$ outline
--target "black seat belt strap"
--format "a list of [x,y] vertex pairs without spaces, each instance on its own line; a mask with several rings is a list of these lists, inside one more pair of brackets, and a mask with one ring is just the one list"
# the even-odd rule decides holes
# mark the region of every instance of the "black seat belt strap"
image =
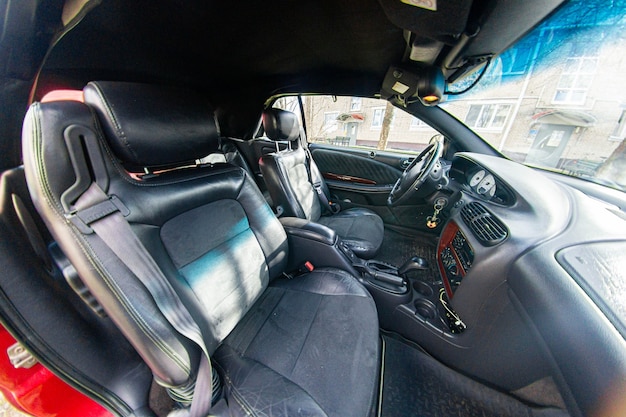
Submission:
[[301,129],[299,141],[299,145],[304,149],[306,158],[306,163],[305,163],[309,180],[313,186],[318,196],[319,201],[322,205],[329,213],[334,214],[339,211],[337,207],[333,207],[333,205],[324,192],[321,181],[323,180],[319,177],[317,180],[313,178],[312,165],[313,161],[311,152],[306,142],[306,138],[303,137],[304,133]]
[[199,327],[161,270],[143,244],[133,231],[120,210],[114,210],[122,203],[118,200],[111,205],[110,198],[96,183],[92,183],[76,202],[75,207],[78,211],[74,215],[81,219],[112,251],[118,258],[142,283],[149,292],[160,310],[171,325],[180,333],[197,344],[203,353],[196,377],[196,384],[189,414],[190,417],[203,417],[207,416],[211,408],[213,389],[212,379],[213,373],[208,352]]

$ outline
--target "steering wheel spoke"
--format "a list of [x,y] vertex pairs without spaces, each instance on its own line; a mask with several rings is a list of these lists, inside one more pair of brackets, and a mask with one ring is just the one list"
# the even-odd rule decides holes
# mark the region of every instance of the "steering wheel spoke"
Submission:
[[413,159],[396,182],[389,195],[387,201],[389,206],[395,206],[407,200],[419,190],[433,170],[442,154],[443,150],[443,136],[437,135],[431,139],[428,146],[418,155]]

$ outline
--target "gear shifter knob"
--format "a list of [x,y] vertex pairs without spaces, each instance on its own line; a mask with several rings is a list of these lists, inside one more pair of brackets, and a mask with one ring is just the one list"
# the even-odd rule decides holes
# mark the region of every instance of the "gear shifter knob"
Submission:
[[416,256],[407,260],[398,270],[398,275],[403,275],[411,271],[416,270],[423,270],[428,269],[429,265],[427,260],[420,257]]

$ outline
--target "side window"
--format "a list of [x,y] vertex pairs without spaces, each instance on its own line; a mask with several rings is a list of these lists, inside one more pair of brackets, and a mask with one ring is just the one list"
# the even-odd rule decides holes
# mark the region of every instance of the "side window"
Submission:
[[308,142],[332,146],[372,150],[383,150],[407,153],[420,152],[434,135],[438,132],[419,119],[400,109],[394,107],[384,100],[357,97],[335,96],[302,96]]

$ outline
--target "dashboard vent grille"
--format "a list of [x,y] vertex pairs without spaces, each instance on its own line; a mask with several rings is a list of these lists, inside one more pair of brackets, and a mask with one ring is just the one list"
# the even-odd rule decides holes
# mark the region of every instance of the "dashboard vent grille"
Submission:
[[508,231],[506,227],[481,204],[477,202],[472,202],[461,208],[461,216],[463,220],[470,228],[475,236],[483,243],[490,246],[498,244],[508,237]]

